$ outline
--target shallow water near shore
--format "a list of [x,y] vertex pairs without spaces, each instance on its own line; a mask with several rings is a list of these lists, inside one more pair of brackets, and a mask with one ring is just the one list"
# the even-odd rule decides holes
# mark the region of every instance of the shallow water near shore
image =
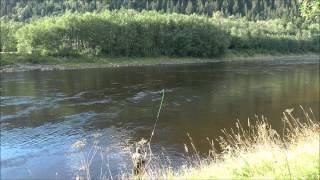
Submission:
[[[207,152],[209,147],[205,137],[215,139],[222,134],[221,129],[234,127],[237,119],[245,123],[248,117],[254,118],[256,114],[266,116],[273,128],[282,130],[282,111],[288,108],[294,108],[294,113],[298,113],[299,105],[313,110],[315,116],[319,119],[319,60],[308,61],[297,60],[293,61],[228,62],[220,62],[203,64],[183,65],[86,69],[42,72],[38,71],[29,72],[1,73],[1,179],[14,178],[69,179],[80,173],[80,150],[72,147],[73,142],[85,139],[88,145],[83,149],[85,153],[89,151],[92,144],[96,144],[103,149],[112,173],[114,177],[122,171],[130,171],[132,165],[126,144],[150,136],[161,98],[161,90],[165,88],[165,100],[158,125],[154,135],[152,147],[155,154],[168,157],[173,166],[178,166],[184,159],[184,143],[189,142],[186,133],[190,133],[198,149],[203,153]],[[92,164],[92,177],[99,177],[101,162],[97,157]],[[103,171],[107,171],[107,166],[102,166]]]

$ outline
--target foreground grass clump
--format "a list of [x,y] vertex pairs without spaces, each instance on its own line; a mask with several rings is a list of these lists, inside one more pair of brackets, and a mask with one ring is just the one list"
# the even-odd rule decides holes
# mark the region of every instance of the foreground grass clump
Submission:
[[212,149],[210,150],[209,157],[204,159],[200,158],[192,142],[192,147],[196,154],[197,162],[185,166],[175,173],[170,168],[156,169],[147,169],[144,178],[147,179],[320,179],[319,168],[319,136],[320,128],[318,120],[311,118],[312,113],[311,109],[309,113],[303,110],[306,118],[302,119],[295,118],[290,110],[285,111],[283,120],[284,124],[284,128],[280,135],[270,126],[263,116],[254,126],[248,120],[248,124],[244,128],[238,121],[237,128],[228,132],[224,130],[224,136],[219,138],[218,141],[223,153],[217,153],[211,140]]

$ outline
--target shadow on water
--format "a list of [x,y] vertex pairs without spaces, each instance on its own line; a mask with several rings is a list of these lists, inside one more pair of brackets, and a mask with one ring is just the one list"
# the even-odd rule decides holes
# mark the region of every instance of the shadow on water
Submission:
[[[153,141],[155,153],[165,152],[175,163],[179,163],[183,154],[183,143],[188,141],[186,133],[190,133],[196,145],[201,152],[207,152],[209,145],[206,140],[206,136],[214,139],[221,135],[221,129],[234,127],[236,119],[246,123],[248,117],[253,118],[255,114],[266,116],[274,129],[281,130],[281,121],[282,111],[287,108],[293,108],[298,109],[299,105],[312,108],[318,118],[319,116],[319,62],[304,63],[300,62],[277,62],[237,63],[217,63],[200,65],[159,66],[109,69],[97,69],[39,72],[10,73],[1,75],[1,178],[7,178],[11,177],[24,178],[36,177],[43,178],[69,178],[74,176],[80,168],[79,159],[79,151],[72,148],[71,144],[78,140],[86,139],[89,144],[96,140],[107,153],[112,173],[116,174],[122,170],[130,169],[131,162],[122,140],[131,142],[150,135],[161,97],[160,90],[166,88],[166,95],[164,105]],[[93,166],[98,167],[100,162],[96,159]],[[91,138],[95,134],[100,134],[95,138]]]

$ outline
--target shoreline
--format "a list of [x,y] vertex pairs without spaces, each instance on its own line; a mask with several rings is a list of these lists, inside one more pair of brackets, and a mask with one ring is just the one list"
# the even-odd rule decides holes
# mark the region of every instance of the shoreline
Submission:
[[[35,63],[25,62],[21,61],[21,57],[25,61],[24,59],[36,59],[40,57],[27,57],[14,54],[10,54],[10,58],[15,60],[10,64],[0,66],[0,73],[22,72],[31,71],[41,71],[64,70],[86,69],[99,68],[108,68],[131,67],[151,66],[168,65],[177,65],[200,64],[220,62],[253,62],[276,61],[300,61],[302,62],[306,60],[318,63],[320,62],[320,54],[313,53],[297,54],[279,54],[275,55],[267,54],[256,54],[250,55],[238,53],[233,54],[228,54],[224,57],[207,59],[201,58],[193,58],[189,57],[183,58],[160,57],[136,58],[104,58],[76,57],[69,58],[63,57],[41,57],[41,58],[50,60],[39,63]],[[3,55],[7,56],[8,59],[8,55]]]

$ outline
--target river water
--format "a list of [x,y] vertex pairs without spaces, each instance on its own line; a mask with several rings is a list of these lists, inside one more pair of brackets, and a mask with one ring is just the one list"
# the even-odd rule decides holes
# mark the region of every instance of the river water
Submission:
[[[282,124],[282,111],[288,108],[294,108],[294,113],[299,111],[299,105],[313,109],[315,116],[319,119],[319,61],[278,61],[236,62],[221,62],[196,65],[180,65],[73,70],[38,72],[1,73],[1,179],[29,178],[52,179],[70,179],[81,173],[81,163],[82,155],[89,155],[92,146],[99,146],[103,153],[95,155],[101,158],[93,158],[91,170],[93,177],[99,177],[101,168],[107,177],[109,169],[114,177],[121,172],[129,172],[132,166],[127,145],[150,135],[157,113],[161,97],[161,90],[165,88],[165,96],[161,114],[152,142],[153,152],[161,157],[167,157],[170,164],[175,167],[185,158],[184,143],[188,142],[187,132],[191,135],[195,144],[201,153],[206,153],[209,148],[206,137],[214,139],[221,135],[221,129],[234,127],[237,119],[246,123],[248,117],[253,118],[256,114],[266,116],[273,127],[279,130]],[[80,140],[85,140],[86,145],[81,148],[76,148],[71,145]]]

